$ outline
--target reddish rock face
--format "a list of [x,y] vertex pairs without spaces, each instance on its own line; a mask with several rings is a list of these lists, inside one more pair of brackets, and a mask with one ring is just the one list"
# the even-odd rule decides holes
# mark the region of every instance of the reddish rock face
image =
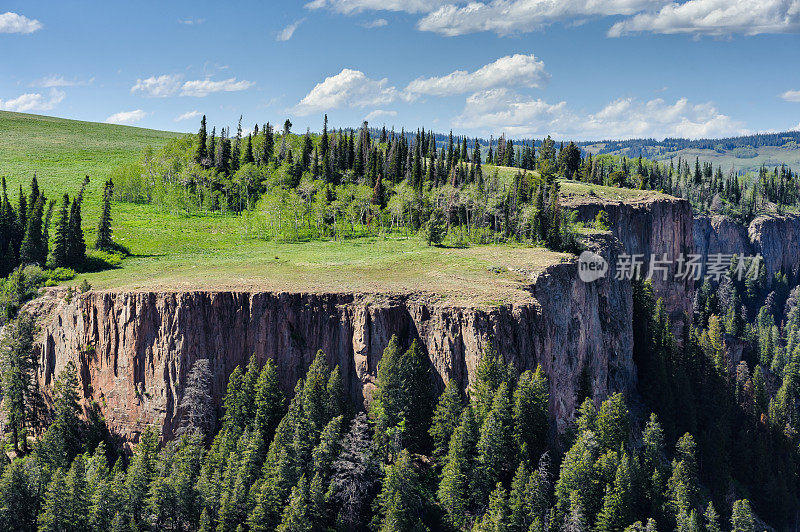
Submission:
[[793,214],[779,215],[761,216],[752,221],[748,229],[748,235],[754,250],[762,255],[770,283],[773,274],[783,268],[786,272],[800,267],[800,215]]
[[[608,214],[612,233],[621,243],[626,253],[643,255],[644,261],[642,272],[647,274],[650,256],[654,255],[659,258],[666,254],[667,258],[674,261],[681,255],[685,256],[694,252],[693,227],[693,216],[691,206],[687,200],[662,195],[657,197],[634,201],[610,201],[589,197],[572,200],[565,205],[576,210],[580,222],[591,223],[602,209]],[[693,282],[689,279],[679,282],[669,278],[665,281],[657,275],[653,280],[653,288],[656,295],[663,298],[673,324],[679,329],[685,313],[690,313],[693,293]]]
[[[371,295],[211,292],[153,293],[87,293],[67,305],[56,291],[32,303],[30,309],[44,316],[41,343],[41,379],[47,387],[70,359],[76,361],[85,400],[97,400],[112,431],[133,442],[148,424],[158,425],[164,439],[172,438],[181,421],[176,405],[180,403],[188,372],[197,358],[209,358],[213,371],[213,398],[219,406],[231,371],[254,355],[260,360],[276,359],[283,388],[289,392],[321,348],[332,365],[340,365],[347,390],[356,402],[369,402],[374,388],[378,363],[391,336],[396,333],[405,345],[418,338],[429,354],[437,387],[454,378],[465,388],[473,381],[480,357],[490,342],[521,371],[541,364],[550,381],[551,409],[560,430],[574,417],[577,388],[584,368],[590,377],[593,394],[598,400],[618,391],[633,393],[635,386],[631,323],[632,297],[630,283],[606,279],[585,283],[578,279],[576,261],[552,266],[531,281],[529,303],[485,308],[469,308],[434,304],[422,295],[387,297]],[[615,255],[614,243],[607,237],[608,253]]]
[[[379,360],[393,333],[406,345],[417,338],[427,351],[438,388],[452,378],[466,389],[473,381],[479,360],[490,342],[522,371],[540,364],[550,380],[550,409],[560,431],[574,418],[579,381],[588,374],[592,392],[597,401],[617,391],[635,395],[636,371],[632,358],[632,299],[630,282],[604,278],[586,284],[578,279],[576,260],[552,266],[530,280],[528,301],[504,306],[465,307],[442,304],[425,294],[399,295],[214,292],[88,293],[67,305],[55,290],[28,305],[42,318],[41,377],[46,389],[69,359],[76,361],[85,400],[97,400],[112,431],[133,442],[148,423],[158,425],[165,440],[173,437],[182,420],[178,409],[188,372],[197,359],[208,358],[212,364],[214,401],[219,407],[230,373],[254,354],[259,360],[276,359],[283,388],[290,393],[320,348],[325,352],[331,366],[339,364],[349,394],[358,403],[367,404],[373,394]],[[762,252],[770,273],[800,263],[800,216],[778,216],[754,220],[746,235],[743,228],[721,217],[693,219],[688,201],[664,196],[626,203],[591,198],[574,200],[565,206],[576,210],[581,221],[591,222],[600,210],[608,212],[613,235],[596,236],[590,246],[613,265],[620,252],[663,255]],[[655,293],[664,298],[676,328],[691,309],[692,283],[655,280]]]

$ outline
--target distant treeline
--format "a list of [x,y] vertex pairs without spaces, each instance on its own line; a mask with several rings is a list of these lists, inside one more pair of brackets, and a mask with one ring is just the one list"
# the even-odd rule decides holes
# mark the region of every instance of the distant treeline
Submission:
[[503,135],[482,147],[481,139],[435,134],[422,128],[413,132],[371,129],[365,121],[359,129],[329,129],[326,117],[321,134],[291,134],[292,123],[286,119],[279,133],[271,123],[256,126],[245,136],[240,123],[234,135],[225,128],[208,130],[204,117],[198,134],[175,139],[158,152],[147,151],[141,164],[124,167],[117,173],[118,197],[124,201],[156,204],[177,212],[222,211],[241,213],[245,231],[257,237],[293,241],[324,238],[340,238],[399,231],[407,234],[430,229],[430,223],[442,223],[446,229],[433,232],[454,243],[515,241],[541,244],[557,250],[577,249],[572,215],[558,204],[559,177],[589,184],[662,191],[690,200],[696,211],[727,214],[745,224],[761,213],[796,209],[800,200],[800,183],[789,167],[762,168],[757,177],[682,158],[664,163],[622,156],[584,154],[576,143],[557,143],[548,136],[539,143],[509,140]]
[[694,140],[682,138],[666,138],[662,141],[650,138],[645,139],[584,141],[576,144],[583,147],[591,145],[604,144],[598,153],[608,153],[624,151],[630,156],[644,155],[655,150],[660,153],[685,149],[707,149],[719,151],[733,150],[737,148],[757,148],[767,146],[781,146],[789,142],[800,143],[800,131],[789,131],[777,133],[762,133],[744,136],[715,139],[700,139]]
[[384,130],[375,138],[365,122],[359,130],[329,130],[326,118],[322,134],[291,135],[291,121],[285,121],[281,132],[276,134],[271,123],[253,127],[253,132],[244,137],[240,123],[234,136],[225,129],[208,131],[204,117],[199,134],[174,140],[158,153],[147,152],[141,165],[121,169],[116,178],[120,200],[152,203],[188,213],[195,210],[242,212],[246,227],[262,237],[292,240],[315,238],[337,238],[392,231],[417,232],[440,222],[463,242],[521,241],[545,244],[554,249],[573,249],[577,246],[569,212],[563,212],[558,202],[557,174],[574,176],[580,161],[580,151],[572,144],[559,148],[549,139],[538,150],[530,146],[518,146],[502,137],[487,153],[487,163],[519,168],[519,172],[484,173],[481,150],[470,150],[467,139],[450,136],[445,144],[438,144],[431,135],[419,130],[409,142],[407,134]]

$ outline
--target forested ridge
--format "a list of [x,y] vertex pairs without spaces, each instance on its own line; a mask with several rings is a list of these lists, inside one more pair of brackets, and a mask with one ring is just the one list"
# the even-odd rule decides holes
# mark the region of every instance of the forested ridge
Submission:
[[648,152],[655,153],[662,151],[676,151],[689,148],[698,149],[706,149],[718,151],[725,150],[733,150],[737,148],[758,148],[766,146],[780,146],[789,145],[796,149],[796,143],[800,142],[800,131],[787,131],[775,133],[762,133],[732,137],[713,139],[666,138],[660,142],[653,138],[643,139],[617,140],[583,141],[577,144],[583,146],[603,144],[600,153],[624,150],[633,156],[644,155]]

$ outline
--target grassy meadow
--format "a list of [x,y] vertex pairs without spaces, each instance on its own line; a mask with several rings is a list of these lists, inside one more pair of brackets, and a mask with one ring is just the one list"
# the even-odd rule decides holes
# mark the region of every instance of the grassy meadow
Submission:
[[[238,216],[231,214],[185,214],[169,212],[155,206],[116,202],[112,208],[114,240],[130,249],[132,255],[124,260],[120,268],[78,276],[72,283],[77,284],[85,278],[97,289],[151,290],[225,289],[387,293],[429,292],[451,301],[469,301],[473,304],[498,304],[530,296],[521,288],[536,272],[568,256],[538,248],[509,246],[476,246],[468,248],[429,247],[418,237],[389,236],[302,243],[279,243],[248,237]],[[35,171],[42,190],[50,197],[76,193],[85,174],[90,176],[83,216],[87,247],[93,245],[103,183],[122,165],[138,161],[147,146],[157,149],[178,134],[125,126],[83,122],[0,111],[0,174],[7,177],[10,195],[16,197],[20,183],[26,191]],[[505,178],[512,169],[498,168]]]

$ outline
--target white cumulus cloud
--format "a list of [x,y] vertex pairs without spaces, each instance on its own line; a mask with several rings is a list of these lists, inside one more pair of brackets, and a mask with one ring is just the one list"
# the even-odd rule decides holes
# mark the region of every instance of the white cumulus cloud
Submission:
[[565,125],[574,121],[568,110],[564,101],[554,104],[550,104],[542,100],[525,97],[504,88],[496,88],[478,92],[467,97],[464,112],[453,121],[456,127],[500,133],[504,132],[511,135],[528,135],[550,131],[557,125]]
[[539,87],[548,81],[550,76],[545,70],[544,63],[532,55],[515,54],[510,56],[506,56],[484,66],[473,72],[458,70],[444,76],[425,78],[419,78],[411,82],[406,88],[406,93],[412,96],[421,95],[447,96],[497,87],[521,86],[526,87]]
[[362,23],[363,28],[372,29],[387,26],[389,22],[383,18],[379,18],[363,24]]
[[385,110],[377,109],[370,112],[363,118],[367,121],[377,120],[382,118],[393,117],[397,116],[397,111],[391,110]]
[[291,39],[294,33],[299,26],[305,19],[301,19],[288,25],[279,32],[276,38],[277,41],[283,42],[287,41]]
[[144,118],[147,113],[140,109],[120,112],[110,115],[105,121],[106,123],[115,124],[121,124],[126,125],[138,122]]
[[196,118],[202,116],[202,115],[203,114],[196,110],[192,110],[184,113],[175,118],[176,122],[188,120]]
[[647,32],[666,34],[689,33],[693,34],[722,35],[736,34],[753,35],[767,33],[794,33],[800,31],[800,0],[690,0],[680,4],[672,2],[655,12],[641,13],[629,19],[614,24],[608,32],[609,36],[616,37],[630,33]]
[[209,80],[210,79],[186,81],[181,88],[181,95],[185,96],[204,97],[210,94],[218,92],[233,92],[247,90],[256,84],[254,82],[245,80],[238,80],[234,77],[226,80],[217,81]]
[[314,0],[306,4],[305,8],[312,9],[316,9],[327,8],[340,13],[347,14],[351,14],[371,10],[379,10],[412,13],[421,13],[428,12],[441,6],[447,4],[450,0]]
[[0,33],[14,33],[27,34],[32,33],[42,28],[43,26],[41,22],[37,20],[28,18],[13,12],[8,12],[0,14]]
[[161,98],[175,95],[181,89],[182,76],[178,74],[171,75],[166,73],[165,75],[155,76],[144,79],[137,79],[136,83],[131,89],[131,93],[141,92],[148,96]]
[[256,84],[250,81],[233,78],[217,81],[209,79],[183,81],[183,76],[179,74],[166,74],[137,80],[136,84],[131,89],[132,93],[140,92],[147,96],[161,98],[179,95],[183,96],[204,97],[217,92],[230,92],[246,90]]
[[47,88],[63,87],[85,86],[94,82],[94,77],[87,80],[83,80],[75,78],[71,79],[67,79],[62,75],[57,75],[53,74],[34,81],[31,85]]
[[581,113],[571,110],[564,101],[552,105],[542,100],[522,96],[506,89],[492,89],[474,94],[468,97],[463,113],[455,121],[455,125],[461,127],[520,136],[550,135],[579,140],[593,140],[609,138],[638,138],[647,137],[660,138],[671,137],[700,138],[743,134],[748,133],[743,124],[722,113],[710,103],[694,104],[683,97],[670,104],[659,98],[647,101],[631,98],[623,98],[611,102],[595,113]]
[[664,6],[665,0],[529,0],[493,0],[489,2],[451,2],[424,16],[417,24],[417,29],[453,36],[486,31],[493,32],[501,36],[534,31],[557,21],[601,16],[624,15],[632,15],[643,10]]
[[65,97],[65,92],[52,88],[48,95],[44,95],[40,93],[29,93],[23,94],[15,98],[7,100],[0,99],[0,109],[8,111],[23,112],[37,112],[53,110]]
[[395,87],[389,86],[386,78],[379,80],[370,79],[362,71],[345,68],[338,74],[327,78],[315,86],[294,108],[295,113],[299,115],[305,115],[330,109],[346,107],[366,107],[382,105],[395,101],[398,97],[398,92]]
[[795,102],[800,103],[800,90],[787,90],[779,96],[786,101],[791,102]]

